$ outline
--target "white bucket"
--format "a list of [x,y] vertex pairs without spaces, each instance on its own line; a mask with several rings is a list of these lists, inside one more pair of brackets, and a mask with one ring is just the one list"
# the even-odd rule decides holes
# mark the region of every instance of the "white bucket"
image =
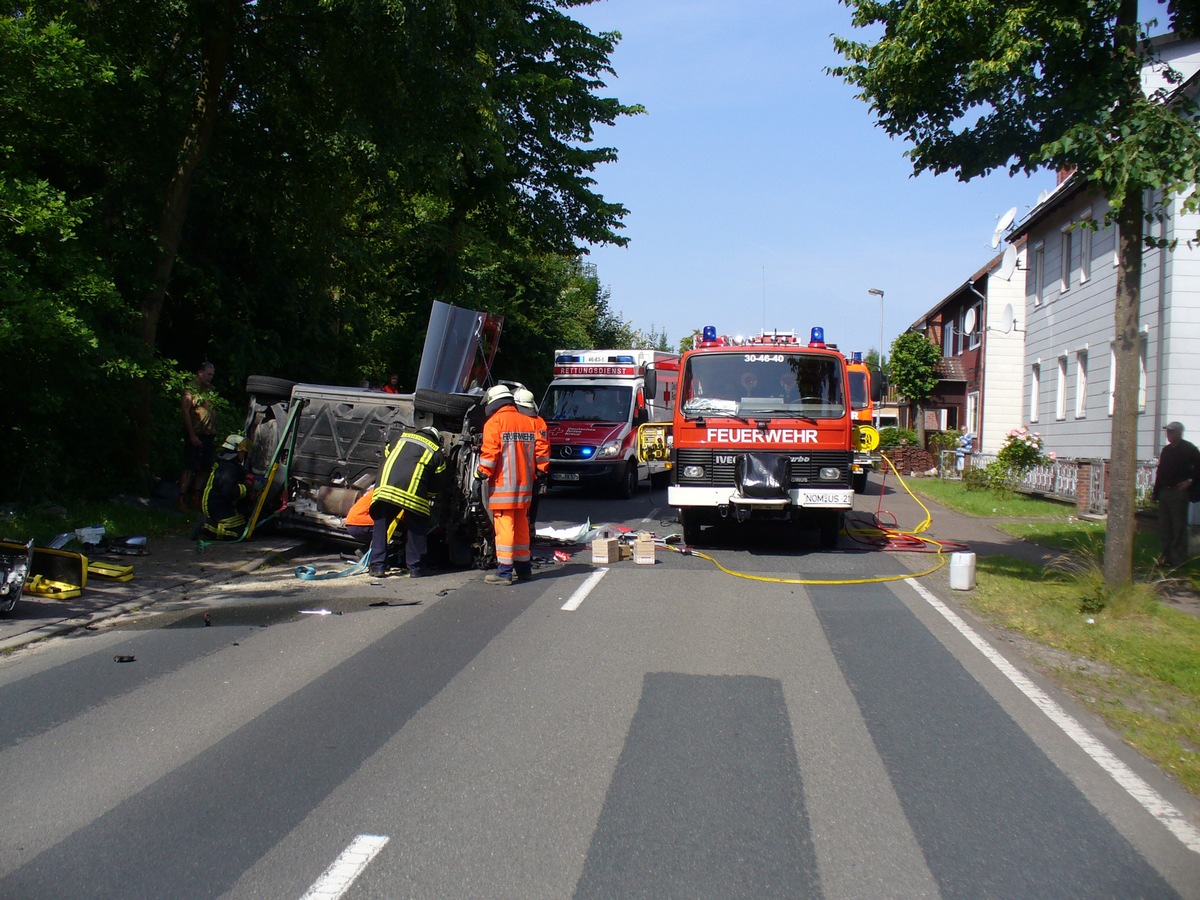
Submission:
[[951,555],[949,582],[950,588],[954,590],[972,590],[975,585],[975,574],[976,554],[969,552],[956,552]]

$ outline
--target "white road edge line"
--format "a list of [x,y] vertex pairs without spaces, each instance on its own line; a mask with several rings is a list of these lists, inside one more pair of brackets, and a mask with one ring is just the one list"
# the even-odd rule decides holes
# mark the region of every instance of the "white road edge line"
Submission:
[[603,577],[608,573],[609,569],[602,568],[597,570],[578,588],[561,608],[563,611],[573,611],[577,609],[586,597]]
[[905,581],[984,655],[987,659],[1099,765],[1129,794],[1168,829],[1191,851],[1200,853],[1200,831],[1191,825],[1182,813],[1160,795],[1036,685],[1020,672],[957,615],[925,588],[910,578]]
[[303,896],[300,900],[336,900],[344,894],[375,856],[389,841],[388,836],[370,835],[363,834],[356,837]]

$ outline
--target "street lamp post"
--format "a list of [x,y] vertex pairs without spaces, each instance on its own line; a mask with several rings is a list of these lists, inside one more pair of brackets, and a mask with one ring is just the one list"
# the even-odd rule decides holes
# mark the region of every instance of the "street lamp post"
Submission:
[[[868,293],[879,297],[881,314],[880,337],[878,356],[879,376],[882,383],[884,358],[883,342],[884,338],[884,292],[882,289],[870,288]],[[875,427],[879,427],[880,418],[879,405],[875,406]]]

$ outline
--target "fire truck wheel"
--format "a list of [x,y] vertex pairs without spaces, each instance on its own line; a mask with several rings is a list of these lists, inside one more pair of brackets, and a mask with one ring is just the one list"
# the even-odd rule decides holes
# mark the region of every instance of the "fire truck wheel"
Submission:
[[868,480],[868,474],[864,470],[864,472],[853,474],[853,489],[856,494],[865,494]]
[[618,496],[622,499],[631,499],[636,493],[638,481],[638,472],[636,463],[629,462],[621,475],[616,487]]
[[823,549],[832,549],[836,548],[843,523],[844,513],[840,510],[829,510],[824,513],[820,526],[820,543]]
[[690,545],[699,543],[701,532],[701,514],[699,510],[685,508],[681,508],[679,518],[685,543]]

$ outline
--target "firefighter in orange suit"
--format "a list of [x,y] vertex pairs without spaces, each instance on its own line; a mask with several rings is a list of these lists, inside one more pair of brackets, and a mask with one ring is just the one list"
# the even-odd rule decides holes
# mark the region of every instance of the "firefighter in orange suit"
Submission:
[[533,495],[528,512],[529,529],[531,544],[536,536],[536,523],[540,496],[544,493],[549,477],[549,467],[550,445],[548,439],[548,428],[544,419],[540,415],[533,393],[525,388],[518,388],[513,391],[514,401],[518,410],[533,419],[535,423],[535,446],[536,468]]
[[532,500],[538,461],[537,425],[534,420],[516,407],[512,391],[506,385],[495,385],[485,394],[484,401],[487,418],[483,432],[483,441],[475,478],[480,482],[486,479],[490,488],[490,507],[495,533],[497,564],[496,571],[487,575],[484,580],[488,584],[510,584],[532,577],[528,508]]

